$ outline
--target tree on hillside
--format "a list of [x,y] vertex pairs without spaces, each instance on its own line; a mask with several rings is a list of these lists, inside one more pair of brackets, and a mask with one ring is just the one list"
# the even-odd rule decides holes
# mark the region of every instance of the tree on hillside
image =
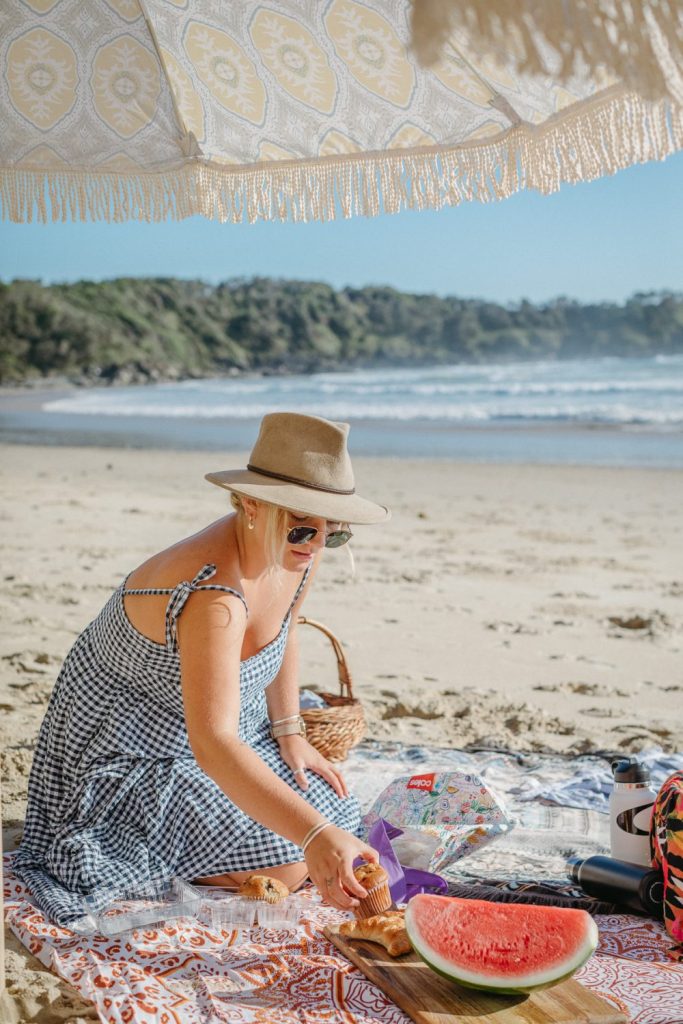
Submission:
[[615,355],[620,356],[683,352],[683,294],[639,292],[622,305],[607,303],[582,304],[564,297],[539,306],[526,300],[508,307],[488,301],[403,293],[384,285],[336,290],[323,283],[254,278],[213,285],[191,280],[122,278],[109,281],[44,286],[35,281],[19,280],[0,286],[0,382],[18,382],[57,375],[81,381],[139,381],[243,372],[306,372],[367,365],[399,365]]

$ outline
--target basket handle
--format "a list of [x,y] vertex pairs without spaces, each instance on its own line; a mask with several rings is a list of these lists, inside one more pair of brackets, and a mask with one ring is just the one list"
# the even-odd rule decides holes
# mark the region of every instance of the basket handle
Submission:
[[338,674],[341,696],[353,699],[353,691],[351,674],[343,648],[341,643],[335,634],[327,627],[316,620],[311,619],[305,616],[299,616],[297,620],[298,624],[309,625],[319,630],[329,639],[334,651],[337,661]]

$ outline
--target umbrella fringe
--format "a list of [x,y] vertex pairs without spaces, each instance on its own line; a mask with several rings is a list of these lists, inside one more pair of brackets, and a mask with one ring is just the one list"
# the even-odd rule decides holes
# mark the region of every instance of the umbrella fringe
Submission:
[[683,146],[683,108],[666,100],[650,104],[638,96],[612,88],[608,96],[557,115],[551,123],[538,128],[525,124],[515,125],[496,139],[456,146],[346,155],[309,161],[259,164],[247,169],[215,164],[195,158],[175,168],[157,172],[122,173],[118,172],[0,168],[0,207],[2,219],[17,222],[82,220],[104,220],[109,222],[178,220],[197,215],[224,222],[259,221],[325,221],[357,215],[372,216],[409,209],[437,209],[473,200],[485,202],[503,199],[526,187],[548,195],[564,184],[592,180],[636,163],[663,159]]
[[604,72],[651,101],[668,97],[683,103],[683,17],[679,0],[574,0],[570,3],[545,0],[487,0],[482,4],[467,0],[414,0],[411,17],[412,49],[422,66],[432,66],[440,59],[453,35],[470,53],[490,53],[498,46],[512,62],[516,72],[534,76],[550,74],[556,82],[569,83],[577,71]]

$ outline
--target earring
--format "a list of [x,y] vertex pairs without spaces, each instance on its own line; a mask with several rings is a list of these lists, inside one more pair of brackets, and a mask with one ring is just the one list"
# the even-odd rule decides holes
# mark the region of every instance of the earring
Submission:
[[254,522],[253,518],[250,517],[248,521],[248,528],[250,531],[254,529]]

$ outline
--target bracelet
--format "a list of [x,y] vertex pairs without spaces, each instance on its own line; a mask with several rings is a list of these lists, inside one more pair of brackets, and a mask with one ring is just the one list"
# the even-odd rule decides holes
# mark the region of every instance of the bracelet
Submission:
[[311,827],[300,844],[299,844],[302,849],[305,847],[313,836],[313,833],[317,831],[325,822],[319,822],[319,823]]
[[305,836],[300,846],[302,849],[310,840],[313,836],[313,833],[320,829],[323,824],[325,824],[325,819],[310,828],[308,832]]
[[307,848],[316,837],[325,829],[333,824],[331,821],[326,821],[310,830],[301,845],[301,848],[305,855]]
[[296,719],[288,722],[284,722],[281,724],[271,725],[270,734],[273,740],[283,736],[296,735],[306,736],[306,726],[302,716],[296,716]]
[[270,727],[274,726],[288,722],[296,720],[301,717],[298,713],[297,714],[284,718],[270,722]]

